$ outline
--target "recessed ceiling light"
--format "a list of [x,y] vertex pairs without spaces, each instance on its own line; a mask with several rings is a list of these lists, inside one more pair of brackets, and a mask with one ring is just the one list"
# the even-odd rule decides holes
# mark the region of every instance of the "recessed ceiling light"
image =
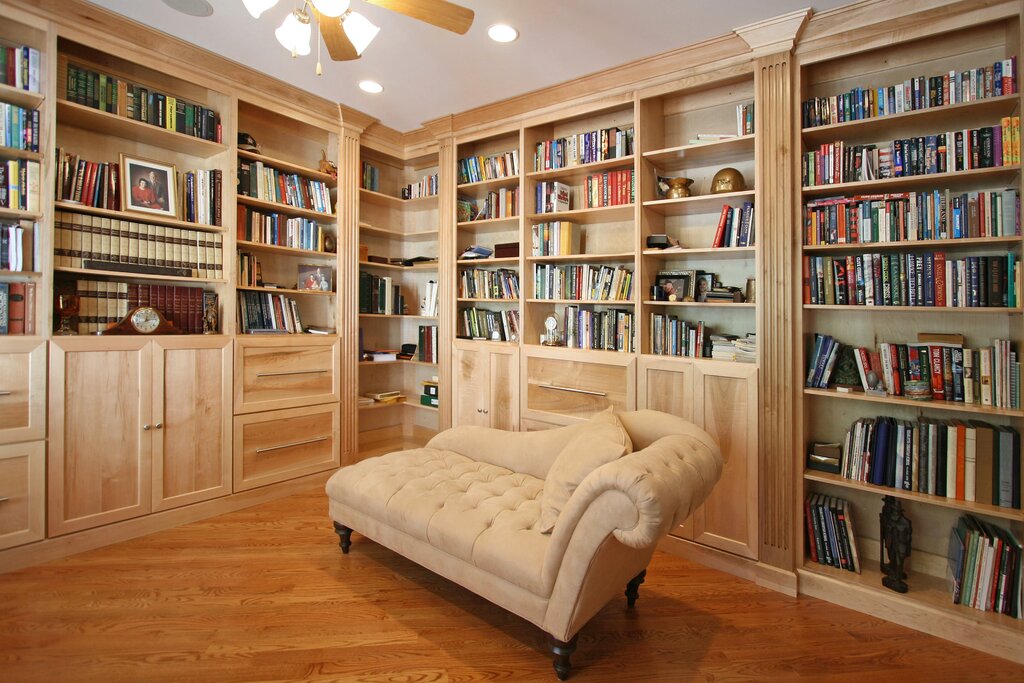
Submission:
[[213,14],[213,8],[207,0],[163,0],[164,4],[173,9],[184,14],[195,17],[207,17]]
[[383,89],[382,85],[375,81],[371,80],[364,80],[359,82],[360,89],[367,93],[376,94],[381,93]]
[[498,23],[489,27],[488,34],[491,39],[497,42],[504,43],[508,43],[517,39],[519,35],[518,31],[510,25]]

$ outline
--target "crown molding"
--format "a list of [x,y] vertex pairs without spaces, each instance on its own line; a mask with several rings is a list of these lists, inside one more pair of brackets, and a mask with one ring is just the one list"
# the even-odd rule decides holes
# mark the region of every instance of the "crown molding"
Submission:
[[734,33],[738,35],[750,48],[753,52],[759,55],[792,51],[813,11],[809,7],[782,15],[734,29]]

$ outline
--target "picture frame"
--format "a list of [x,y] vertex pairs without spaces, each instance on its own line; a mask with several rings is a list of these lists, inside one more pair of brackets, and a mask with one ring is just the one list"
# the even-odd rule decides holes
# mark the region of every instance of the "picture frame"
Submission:
[[131,156],[122,153],[120,157],[123,210],[136,213],[160,215],[177,219],[177,175],[175,166],[153,160]]
[[317,291],[328,292],[333,291],[333,268],[322,264],[300,264],[298,268],[296,289],[302,291]]
[[655,288],[658,296],[656,300],[663,301],[692,301],[693,297],[696,275],[696,271],[692,270],[682,271],[665,271],[657,273],[655,281]]
[[694,291],[692,295],[694,300],[698,302],[705,302],[707,294],[714,288],[714,273],[699,271],[694,280]]

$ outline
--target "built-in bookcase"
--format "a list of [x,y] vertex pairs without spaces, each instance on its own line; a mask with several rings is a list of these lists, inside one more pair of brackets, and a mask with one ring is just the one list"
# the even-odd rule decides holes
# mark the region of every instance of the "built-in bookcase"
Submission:
[[[871,253],[907,264],[889,286],[896,293],[901,277],[928,290],[937,274],[909,272],[907,257],[942,252],[948,260],[1011,255],[1018,264],[1022,255],[1018,204],[1007,214],[1010,223],[995,231],[955,235],[952,223],[943,228],[940,218],[953,219],[952,199],[965,193],[990,192],[1016,197],[1021,189],[1020,165],[1007,158],[1003,166],[965,169],[935,167],[933,149],[921,164],[928,173],[899,177],[807,179],[800,193],[800,222],[794,224],[802,247],[804,283],[802,315],[798,323],[801,342],[798,365],[805,374],[812,360],[815,334],[830,335],[843,344],[877,350],[880,343],[915,344],[921,332],[961,335],[968,350],[990,345],[993,339],[1008,340],[1018,355],[1024,340],[1019,294],[1020,280],[1009,277],[1008,286],[1018,288],[1016,305],[944,307],[896,301],[864,306],[856,258]],[[855,420],[883,416],[916,424],[918,419],[967,422],[974,420],[1019,431],[1024,427],[1024,410],[1018,407],[995,407],[936,400],[917,402],[896,394],[868,395],[858,381],[851,392],[834,387],[798,389],[803,428],[795,459],[802,476],[800,504],[806,495],[821,494],[845,498],[851,502],[863,571],[859,574],[820,565],[807,557],[798,563],[801,591],[882,613],[943,635],[974,628],[976,645],[1004,655],[1019,646],[1022,622],[1006,616],[953,604],[948,555],[951,531],[967,512],[1022,537],[1024,513],[1016,509],[868,483],[806,468],[807,455],[814,443],[843,443]],[[923,147],[933,146],[927,136],[1001,124],[1002,119],[1021,113],[1019,89],[1012,94],[995,93],[949,102],[949,74],[988,67],[1021,54],[1019,17],[1015,14],[1002,20],[863,51],[801,64],[801,101],[835,97],[843,120],[815,125],[795,111],[805,168],[814,152],[830,151],[840,142],[849,147],[924,137]],[[945,208],[929,226],[923,208],[921,233],[912,222],[904,235],[897,220],[873,242],[862,220],[824,226],[824,239],[807,205],[822,207],[822,198],[868,198],[914,203],[934,196]],[[879,566],[879,512],[883,495],[899,498],[913,526],[913,549],[907,562],[909,591],[902,597],[882,587]],[[878,90],[924,76],[924,98],[942,82],[945,101],[893,108],[894,97],[886,95],[887,114],[857,119],[842,98],[858,87],[879,99]],[[853,301],[844,305],[834,299],[824,302],[811,291],[814,265],[830,262],[848,266],[854,257]],[[914,99],[913,84],[903,100]]]
[[[439,326],[438,247],[439,225],[436,177],[439,171],[436,153],[410,159],[403,159],[363,146],[361,153],[363,167],[372,166],[377,188],[367,190],[365,181],[359,192],[360,297],[359,328],[361,350],[401,351],[403,344],[416,344],[416,350],[411,359],[392,361],[359,361],[359,394],[399,391],[406,397],[404,402],[360,405],[358,413],[360,455],[373,454],[378,447],[394,449],[396,443],[421,444],[438,430],[438,407],[421,403],[425,381],[431,381],[438,373],[438,361],[447,362],[448,353],[436,348],[428,336]],[[373,283],[398,289],[403,305],[394,304],[390,313],[378,313],[373,305],[377,299],[371,288]],[[415,185],[421,189],[406,194],[421,193],[414,198],[403,199],[403,189]],[[436,298],[433,304],[427,301],[428,294]]]

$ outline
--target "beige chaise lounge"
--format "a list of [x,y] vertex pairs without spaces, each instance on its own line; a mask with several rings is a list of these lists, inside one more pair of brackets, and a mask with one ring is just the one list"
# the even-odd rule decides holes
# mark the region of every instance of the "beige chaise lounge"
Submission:
[[657,541],[686,518],[706,498],[722,472],[720,448],[707,433],[681,418],[648,410],[615,414],[607,410],[585,423],[540,432],[514,433],[479,427],[457,427],[438,434],[424,447],[371,458],[339,470],[327,483],[331,514],[342,550],[348,554],[352,529],[537,625],[553,638],[554,666],[560,680],[567,678],[577,633],[625,584],[628,606],[632,608]]

